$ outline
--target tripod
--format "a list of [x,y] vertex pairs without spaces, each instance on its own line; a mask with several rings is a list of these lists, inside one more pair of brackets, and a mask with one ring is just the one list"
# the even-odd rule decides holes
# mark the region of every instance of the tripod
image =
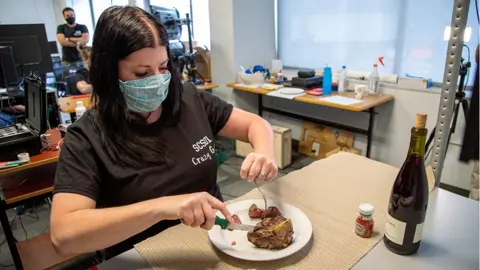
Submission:
[[[445,154],[447,153],[449,142],[450,144],[451,135],[455,132],[457,120],[458,118],[460,106],[462,106],[464,114],[465,120],[467,122],[467,117],[469,113],[469,105],[467,99],[465,98],[465,94],[464,90],[465,80],[468,73],[468,69],[472,66],[470,62],[463,63],[464,59],[462,58],[461,60],[459,73],[460,77],[460,81],[459,83],[458,90],[455,95],[454,113],[450,127],[450,130],[447,141],[447,148]],[[429,137],[425,146],[425,159],[427,159],[429,153],[427,153],[430,145],[433,140],[435,134],[436,126],[432,131]]]

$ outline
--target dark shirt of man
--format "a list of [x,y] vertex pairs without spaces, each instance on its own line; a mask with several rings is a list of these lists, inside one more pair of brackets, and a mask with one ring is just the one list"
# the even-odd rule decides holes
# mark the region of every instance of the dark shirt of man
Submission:
[[[88,28],[84,25],[76,23],[74,27],[71,27],[66,24],[60,25],[57,28],[57,34],[64,34],[65,38],[79,38],[85,33],[89,33]],[[76,62],[81,61],[81,58],[79,52],[76,47],[68,47],[62,46],[62,60],[66,62],[72,63]]]

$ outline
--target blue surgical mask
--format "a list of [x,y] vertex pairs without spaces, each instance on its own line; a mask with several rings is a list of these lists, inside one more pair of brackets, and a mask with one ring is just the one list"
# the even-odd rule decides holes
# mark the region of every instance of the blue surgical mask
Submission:
[[164,74],[159,74],[135,80],[127,81],[120,81],[119,84],[124,96],[129,110],[139,113],[145,113],[154,111],[159,107],[166,98],[168,94],[169,84],[171,77],[171,73],[166,73]]

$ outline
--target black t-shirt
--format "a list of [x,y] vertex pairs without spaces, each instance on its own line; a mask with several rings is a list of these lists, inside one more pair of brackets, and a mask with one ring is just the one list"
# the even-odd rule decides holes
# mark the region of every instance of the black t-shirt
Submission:
[[[64,140],[57,168],[54,187],[54,193],[74,193],[89,197],[96,201],[98,207],[111,207],[127,205],[159,197],[205,191],[222,200],[218,185],[216,184],[217,168],[215,156],[215,145],[214,136],[223,128],[230,116],[233,109],[232,105],[209,93],[200,91],[190,84],[185,84],[182,100],[182,110],[179,123],[173,127],[165,127],[155,123],[144,126],[144,130],[139,131],[158,135],[166,144],[166,151],[171,167],[165,164],[141,169],[136,169],[120,165],[116,160],[112,160],[105,150],[98,132],[94,131],[95,110],[88,110],[80,119],[70,126]],[[179,223],[178,221],[161,221],[143,232],[107,249],[106,254],[107,258],[114,256],[131,248],[135,244],[168,228]]]
[[[77,70],[75,75],[76,77],[76,82],[83,81],[84,81],[89,84],[90,84],[89,75],[89,71],[85,68],[81,68]],[[70,90],[70,95],[79,95],[83,94],[76,88],[78,87],[71,87],[74,89]]]
[[[65,38],[77,38],[81,37],[83,33],[89,33],[88,28],[84,25],[80,24],[76,24],[74,27],[70,27],[66,24],[62,24],[64,25],[59,25],[57,28],[57,34],[64,34]],[[81,58],[79,53],[76,47],[68,47],[62,46],[62,60],[68,62],[74,62],[81,61]]]
[[89,75],[89,71],[85,68],[81,68],[76,71],[76,78],[77,82],[81,81],[85,81],[86,83],[90,84]]

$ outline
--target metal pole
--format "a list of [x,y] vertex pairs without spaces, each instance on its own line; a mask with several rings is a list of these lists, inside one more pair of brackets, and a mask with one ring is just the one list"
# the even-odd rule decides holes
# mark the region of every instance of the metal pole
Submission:
[[190,9],[190,16],[191,26],[192,38],[194,38],[194,30],[193,26],[194,28],[193,21],[193,9],[192,0],[190,0],[189,3],[190,7],[189,5]]
[[463,46],[463,38],[466,26],[467,19],[470,0],[454,0],[452,16],[450,37],[447,50],[443,84],[437,119],[436,129],[433,148],[433,155],[431,159],[431,165],[434,171],[435,179],[435,186],[439,186],[444,163],[450,130],[450,125],[452,120],[456,89]]
[[93,1],[91,0],[89,0],[89,6],[91,18],[92,24],[93,29],[95,29],[96,25],[96,21],[94,15],[93,5]]

